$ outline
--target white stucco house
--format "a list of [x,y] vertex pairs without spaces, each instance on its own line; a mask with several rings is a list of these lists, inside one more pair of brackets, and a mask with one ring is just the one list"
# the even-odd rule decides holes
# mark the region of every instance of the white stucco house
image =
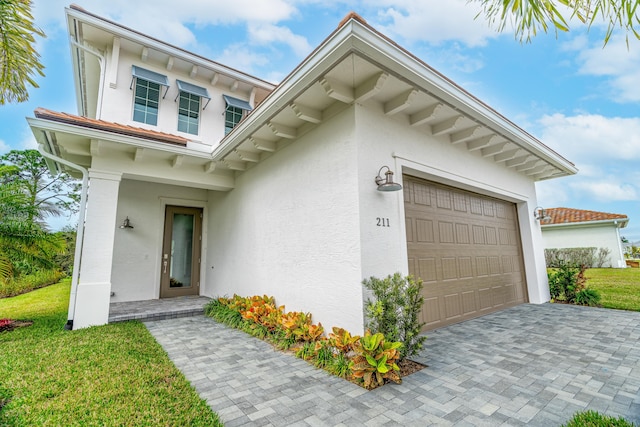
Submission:
[[73,115],[39,108],[28,122],[51,167],[84,177],[86,193],[69,314],[69,326],[79,328],[107,323],[110,302],[147,300],[193,294],[206,296],[270,294],[290,310],[313,312],[314,320],[362,333],[364,323],[362,279],[399,272],[419,276],[425,281],[423,319],[428,330],[526,302],[544,303],[549,295],[540,225],[533,214],[536,203],[535,182],[576,173],[574,165],[450,80],[352,14],[277,86],[72,6],[66,10],[79,113]]
[[541,223],[543,242],[545,249],[561,248],[604,248],[609,250],[608,259],[604,262],[603,267],[626,268],[626,263],[619,229],[626,227],[629,220],[626,215],[560,207],[558,208],[550,208],[545,210],[546,218]]

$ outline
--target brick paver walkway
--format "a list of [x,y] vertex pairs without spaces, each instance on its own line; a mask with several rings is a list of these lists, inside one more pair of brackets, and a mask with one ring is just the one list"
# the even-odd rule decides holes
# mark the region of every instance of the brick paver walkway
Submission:
[[431,332],[421,356],[415,359],[430,366],[405,378],[402,385],[389,384],[372,391],[366,391],[355,385],[330,375],[290,355],[276,351],[268,344],[202,316],[149,322],[145,324],[202,397],[229,427],[238,425],[311,426],[339,425],[492,426],[504,425],[557,426],[565,422],[577,411],[592,409],[640,424],[640,313],[550,304],[538,305],[525,304],[500,312]]

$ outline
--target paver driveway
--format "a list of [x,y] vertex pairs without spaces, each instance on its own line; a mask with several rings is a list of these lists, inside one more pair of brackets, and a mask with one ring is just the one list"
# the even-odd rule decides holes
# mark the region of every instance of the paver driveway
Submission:
[[296,425],[300,426],[341,425],[430,425],[483,426],[510,425],[557,426],[565,422],[577,411],[591,409],[640,423],[640,313],[550,304],[538,305],[527,304],[431,332],[421,356],[414,359],[427,364],[428,368],[405,378],[402,385],[390,384],[370,392],[315,368],[303,361],[274,350],[270,345],[204,317],[179,318],[146,323],[147,327],[200,394],[227,425]]

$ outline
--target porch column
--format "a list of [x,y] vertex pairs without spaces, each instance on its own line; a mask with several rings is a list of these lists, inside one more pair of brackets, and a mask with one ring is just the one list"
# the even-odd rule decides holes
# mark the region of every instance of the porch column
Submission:
[[73,325],[73,330],[95,325],[100,325],[108,323],[111,286],[111,275],[114,245],[115,230],[117,226],[116,214],[121,173],[107,172],[89,169],[89,190],[79,279],[75,304],[75,313]]

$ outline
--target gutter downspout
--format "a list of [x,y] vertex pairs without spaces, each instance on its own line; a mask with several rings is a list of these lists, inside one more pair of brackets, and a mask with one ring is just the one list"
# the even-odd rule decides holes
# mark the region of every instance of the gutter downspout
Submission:
[[79,211],[74,259],[68,315],[68,319],[64,329],[68,330],[72,330],[75,313],[77,290],[78,285],[82,250],[84,234],[84,228],[88,190],[88,170],[76,164],[72,163],[53,154],[53,148],[50,140],[46,132],[43,132],[48,148],[51,152],[47,151],[42,143],[38,146],[40,152],[44,157],[77,170],[82,173],[82,187]]
[[[100,80],[98,97],[96,111],[96,118],[100,120],[101,116],[102,98],[104,86],[105,70],[106,66],[104,57],[101,53],[97,52],[95,48],[91,48],[78,43],[74,38],[70,38],[70,43],[78,49],[80,49],[95,56],[98,60],[100,68]],[[88,116],[88,107],[84,103],[84,98],[83,103],[84,107],[83,116]],[[79,69],[81,64],[78,64]]]
[[620,226],[622,225],[617,222],[619,221],[614,221],[615,226],[616,230],[616,235],[618,246],[617,244],[618,250],[618,257],[619,255],[618,266],[620,268],[626,268],[626,263],[622,246],[621,238],[620,233]]

